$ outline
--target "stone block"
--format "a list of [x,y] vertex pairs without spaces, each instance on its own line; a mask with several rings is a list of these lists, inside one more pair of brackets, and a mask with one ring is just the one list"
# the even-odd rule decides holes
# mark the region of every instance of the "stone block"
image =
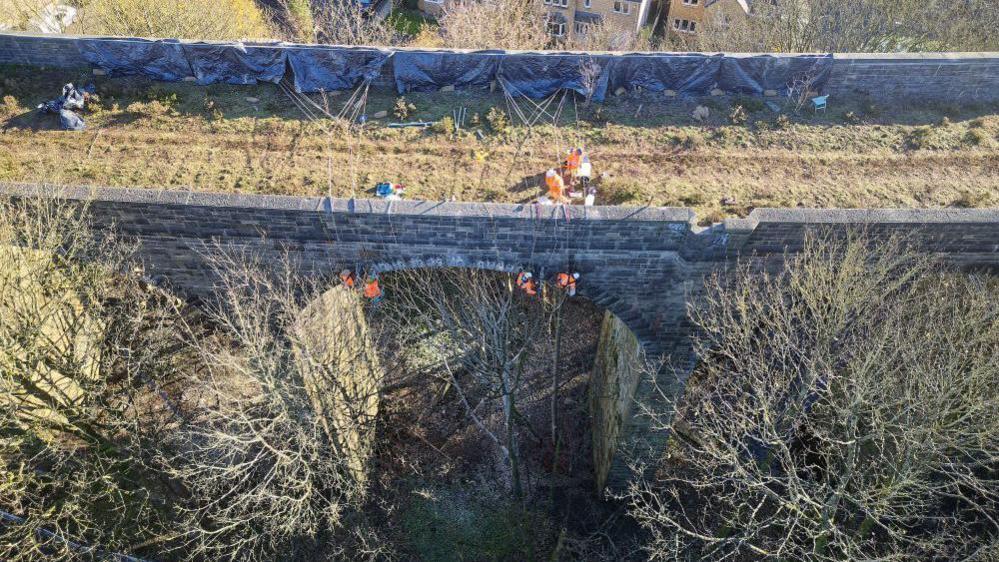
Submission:
[[373,114],[372,117],[374,119],[382,119],[387,117],[388,116],[388,112],[383,110],[384,111],[379,111]]
[[439,91],[442,92],[454,92],[455,90],[455,86],[451,85],[448,85],[441,87]]

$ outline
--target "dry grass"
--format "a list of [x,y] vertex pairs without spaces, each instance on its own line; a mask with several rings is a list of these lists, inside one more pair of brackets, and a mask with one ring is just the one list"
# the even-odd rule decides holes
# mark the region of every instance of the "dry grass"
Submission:
[[[888,114],[861,100],[817,116],[808,112],[783,119],[767,108],[750,111],[746,125],[729,124],[729,107],[748,100],[709,100],[713,115],[706,124],[695,123],[689,115],[699,100],[675,101],[648,94],[628,95],[576,111],[570,99],[559,127],[536,127],[529,137],[521,126],[502,134],[492,131],[484,118],[491,106],[507,109],[500,95],[466,92],[406,95],[416,107],[409,120],[434,120],[450,115],[452,108],[464,106],[481,122],[456,135],[413,129],[387,129],[385,119],[371,121],[361,137],[342,130],[326,135],[329,123],[308,122],[277,87],[161,85],[117,79],[98,82],[104,101],[86,116],[89,130],[82,134],[54,131],[55,120],[24,113],[57,91],[60,82],[78,77],[52,71],[34,75],[15,69],[0,89],[0,122],[7,123],[0,139],[0,181],[33,181],[306,195],[368,196],[375,182],[389,179],[406,183],[411,198],[527,202],[539,195],[539,173],[555,164],[562,150],[580,142],[590,150],[600,186],[597,202],[694,207],[704,217],[740,216],[755,207],[979,207],[999,205],[999,107],[940,107],[900,109]],[[371,95],[367,114],[394,108],[397,96],[385,91]],[[335,113],[349,96],[345,93],[328,99]]]

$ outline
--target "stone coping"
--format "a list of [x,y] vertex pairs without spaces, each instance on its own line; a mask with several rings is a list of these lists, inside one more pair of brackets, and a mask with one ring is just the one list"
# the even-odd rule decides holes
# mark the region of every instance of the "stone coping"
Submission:
[[96,187],[80,187],[38,184],[0,184],[0,195],[37,197],[51,196],[84,201],[103,201],[142,204],[185,205],[203,207],[234,208],[354,214],[418,215],[444,217],[479,217],[487,219],[597,220],[679,223],[693,224],[696,216],[691,209],[681,208],[607,206],[571,206],[567,207],[529,204],[513,204],[408,200],[390,201],[379,199],[340,199],[336,198],[201,192],[191,191]]
[[[0,187],[0,195],[36,197],[52,196],[84,201],[103,201],[139,204],[185,205],[201,207],[236,208],[347,214],[417,215],[443,217],[480,217],[486,219],[596,220],[685,223],[693,226],[696,220],[694,210],[687,208],[612,206],[547,206],[532,204],[510,204],[463,202],[443,202],[412,200],[388,201],[380,199],[352,199],[202,192],[189,191],[2,183]],[[757,208],[746,218],[725,220],[722,224],[726,231],[752,230],[762,223],[817,224],[999,224],[999,208],[979,209],[873,209]]]
[[[827,56],[831,54],[835,60],[879,61],[905,61],[991,59],[999,59],[999,52],[933,52],[911,53],[790,53],[700,52],[582,51],[535,51],[488,49],[483,50],[382,46],[327,45],[292,43],[271,39],[248,39],[243,42],[248,48],[259,47],[278,47],[344,48],[371,49],[395,52],[441,52],[489,54],[499,55],[523,53],[561,55],[595,54],[615,56],[634,55],[656,56],[673,55],[722,55],[739,58],[764,55],[776,58],[792,58],[804,56]],[[3,31],[0,36],[8,36],[71,41],[77,39],[98,39],[124,41],[139,39],[152,41],[163,40],[163,38],[119,37],[92,35],[69,35],[11,31]],[[200,43],[229,45],[241,42],[236,41],[185,40],[169,39],[181,43]]]

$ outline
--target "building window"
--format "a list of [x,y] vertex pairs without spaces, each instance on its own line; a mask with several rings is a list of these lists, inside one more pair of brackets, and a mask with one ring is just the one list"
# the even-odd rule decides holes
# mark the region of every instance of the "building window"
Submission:
[[630,6],[627,1],[623,0],[615,0],[613,7],[613,12],[621,14],[630,14]]
[[565,34],[565,23],[563,22],[557,21],[549,17],[546,21],[546,27],[549,34],[554,37],[563,37]]
[[557,7],[566,8],[568,7],[568,0],[544,0],[544,4],[553,6]]
[[674,30],[678,32],[685,33],[691,33],[695,32],[696,28],[696,22],[684,19],[674,19],[673,26]]
[[589,30],[590,25],[588,23],[580,22],[574,22],[574,29],[576,34],[585,35]]
[[685,5],[692,6],[699,4],[699,0],[683,0],[683,4]]
[[591,0],[584,0],[583,2],[584,8],[591,8]]

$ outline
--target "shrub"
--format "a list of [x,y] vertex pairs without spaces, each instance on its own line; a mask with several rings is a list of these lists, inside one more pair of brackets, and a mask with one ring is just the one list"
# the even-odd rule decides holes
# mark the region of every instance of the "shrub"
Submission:
[[408,102],[405,97],[398,97],[395,103],[393,111],[394,116],[399,119],[404,119],[408,118],[410,114],[416,110],[416,106],[413,104]]
[[247,38],[264,38],[274,36],[260,10],[252,0],[186,0],[182,2],[164,2],[160,0],[94,0],[87,5],[84,16],[80,22],[82,32],[90,34],[197,39],[232,40]]
[[433,124],[431,128],[436,134],[451,134],[455,132],[455,124],[453,118],[449,116],[445,116]]
[[861,122],[861,117],[853,111],[848,111],[843,114],[842,118],[844,122],[851,124],[857,124]]
[[19,102],[14,96],[9,95],[5,95],[0,106],[0,116],[7,117],[16,115],[22,112]]
[[735,104],[741,106],[749,113],[756,113],[762,111],[766,108],[765,102],[760,98],[752,96],[739,96],[734,100]]
[[789,128],[791,124],[790,118],[785,114],[779,114],[774,121],[774,128],[780,130],[784,130]]
[[997,499],[993,470],[999,432],[993,416],[999,395],[999,330],[995,281],[950,271],[926,255],[909,252],[900,239],[875,241],[858,234],[829,233],[806,238],[803,251],[774,268],[746,264],[708,279],[703,296],[688,310],[694,339],[693,370],[679,405],[660,410],[651,405],[644,410],[652,425],[679,438],[666,456],[660,456],[654,478],[634,484],[627,495],[630,512],[649,533],[650,558],[658,560],[982,560],[982,545],[999,544],[996,528],[980,524],[995,512]]
[[921,126],[913,129],[906,138],[906,147],[913,149],[927,149],[932,147],[933,143],[933,130],[928,126]]
[[984,144],[988,137],[986,133],[980,129],[973,128],[968,130],[964,137],[964,142],[969,145],[978,146]]
[[505,133],[509,130],[510,124],[507,114],[501,109],[495,106],[490,109],[486,115],[486,119],[492,131],[498,133]]
[[748,114],[745,108],[741,105],[737,105],[732,108],[729,114],[729,119],[732,124],[737,125],[741,125],[746,123],[748,119]]

